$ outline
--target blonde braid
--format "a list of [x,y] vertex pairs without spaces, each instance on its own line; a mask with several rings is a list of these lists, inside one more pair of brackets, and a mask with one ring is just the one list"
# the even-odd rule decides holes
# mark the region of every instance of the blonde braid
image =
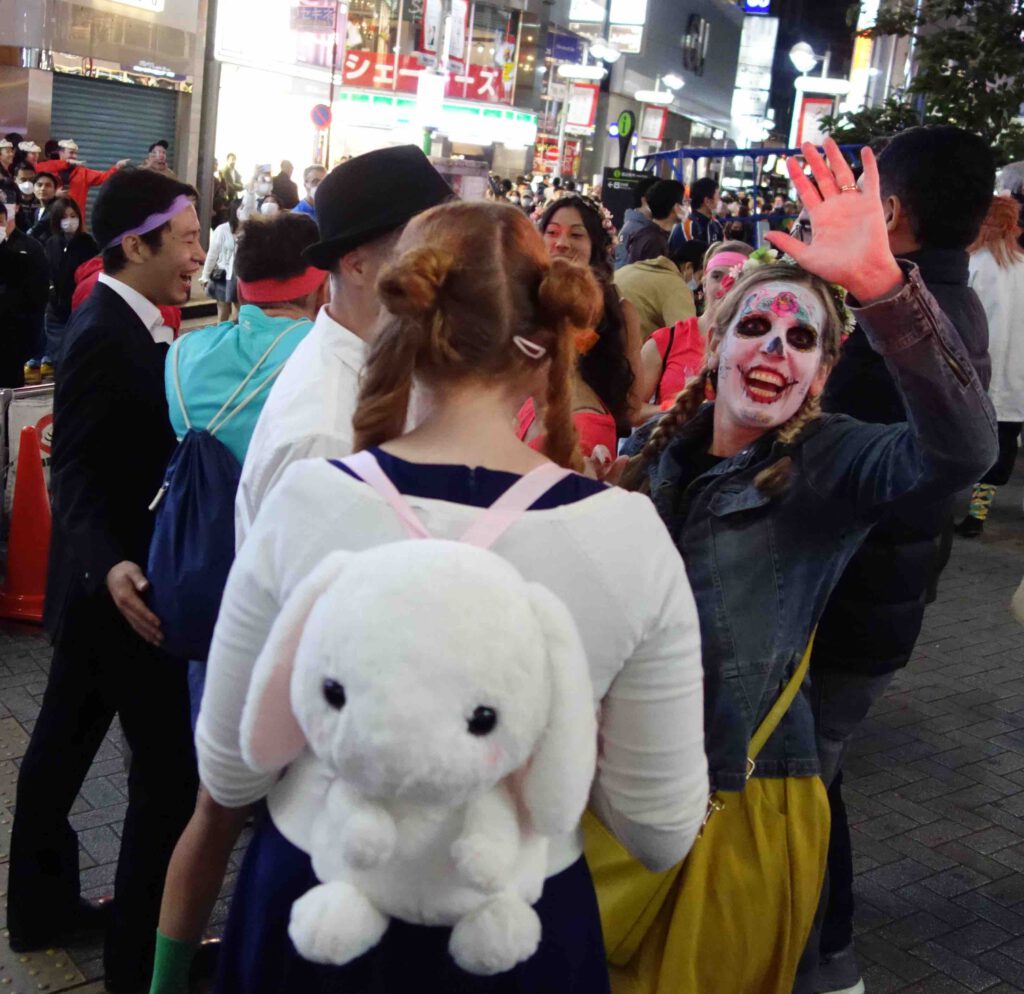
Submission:
[[[776,441],[787,446],[792,445],[807,426],[820,417],[821,413],[820,398],[808,395],[797,412],[776,431]],[[779,496],[786,490],[792,473],[793,461],[791,455],[784,455],[759,473],[755,478],[755,485],[759,491],[772,497]]]
[[652,461],[663,451],[678,433],[695,415],[705,399],[705,393],[712,371],[706,367],[688,383],[678,395],[672,407],[661,417],[641,451],[631,459],[623,475],[622,486],[626,489],[649,493],[650,483],[647,470]]

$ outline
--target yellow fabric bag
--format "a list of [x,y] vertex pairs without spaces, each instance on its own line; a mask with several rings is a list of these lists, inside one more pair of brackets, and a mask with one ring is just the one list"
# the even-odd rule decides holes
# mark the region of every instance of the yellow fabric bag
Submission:
[[[829,832],[829,808],[824,784],[816,777],[750,779],[742,792],[721,792],[711,799],[705,827],[685,861],[663,873],[651,873],[632,857],[589,810],[584,817],[585,852],[597,893],[614,994],[791,994],[795,973],[815,916],[824,876]],[[809,668],[812,640],[797,670],[749,743],[751,764],[790,707]]]

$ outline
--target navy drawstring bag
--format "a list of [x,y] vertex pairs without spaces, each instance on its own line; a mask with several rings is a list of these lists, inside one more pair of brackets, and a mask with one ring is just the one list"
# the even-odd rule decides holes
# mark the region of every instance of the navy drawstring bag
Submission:
[[242,468],[234,454],[215,436],[229,421],[271,385],[283,367],[283,362],[232,408],[279,342],[303,321],[283,330],[205,428],[194,428],[185,405],[179,378],[177,347],[173,351],[173,373],[178,402],[187,428],[168,465],[163,485],[150,507],[156,514],[147,567],[150,584],[149,605],[161,621],[164,640],[162,648],[172,656],[206,662],[227,577],[235,555],[234,503]]

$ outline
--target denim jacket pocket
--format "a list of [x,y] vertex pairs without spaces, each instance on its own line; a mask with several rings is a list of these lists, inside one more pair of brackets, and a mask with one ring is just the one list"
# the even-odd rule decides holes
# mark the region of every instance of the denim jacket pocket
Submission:
[[752,510],[763,507],[770,502],[771,497],[757,489],[753,484],[741,488],[725,487],[714,494],[709,502],[709,512],[720,518],[736,513]]

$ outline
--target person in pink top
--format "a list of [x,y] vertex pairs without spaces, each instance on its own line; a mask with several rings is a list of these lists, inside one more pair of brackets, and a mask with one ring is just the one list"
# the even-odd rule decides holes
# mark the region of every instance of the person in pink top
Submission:
[[702,282],[706,304],[703,314],[655,331],[644,345],[641,354],[641,389],[645,402],[636,413],[635,424],[642,424],[652,416],[670,408],[688,380],[699,373],[703,365],[708,334],[713,325],[714,306],[735,282],[737,267],[742,268],[753,251],[751,247],[741,242],[730,241],[712,244],[705,257]]
[[[572,380],[572,414],[583,455],[589,456],[596,445],[603,445],[611,456],[616,452],[618,438],[630,434],[633,411],[642,398],[636,390],[640,359],[640,328],[636,310],[628,301],[621,300],[612,280],[611,255],[614,246],[615,228],[599,203],[573,193],[552,202],[537,221],[550,257],[590,269],[602,290],[603,312],[599,320],[588,329],[577,329],[575,336],[577,358]],[[530,397],[518,413],[520,440],[543,452],[542,408]]]

